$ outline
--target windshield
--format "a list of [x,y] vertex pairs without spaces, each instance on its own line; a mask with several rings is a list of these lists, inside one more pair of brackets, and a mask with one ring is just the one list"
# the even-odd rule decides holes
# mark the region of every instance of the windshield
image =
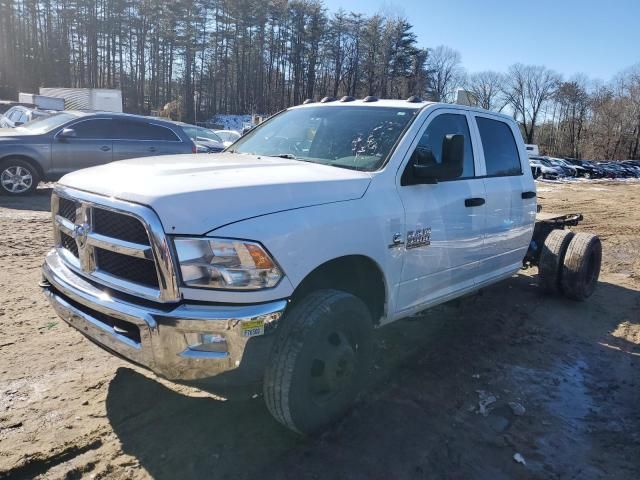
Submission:
[[192,126],[183,126],[183,129],[190,138],[194,140],[198,139],[203,139],[222,143],[222,139],[216,134],[212,131],[208,129],[200,127]]
[[59,113],[51,116],[41,117],[35,119],[19,128],[19,130],[26,130],[31,133],[40,134],[47,133],[71,120],[77,118],[77,116],[69,113]]
[[289,110],[274,117],[240,139],[232,146],[229,152],[281,157],[364,171],[375,171],[383,166],[401,134],[419,110],[387,107],[327,106],[325,107],[307,107]]

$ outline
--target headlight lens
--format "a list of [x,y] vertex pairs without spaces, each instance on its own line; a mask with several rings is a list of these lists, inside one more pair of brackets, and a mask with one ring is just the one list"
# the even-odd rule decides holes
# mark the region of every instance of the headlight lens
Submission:
[[269,288],[275,286],[282,277],[282,273],[277,265],[260,244],[240,240],[208,238],[175,238],[174,242],[178,257],[183,283],[187,286],[232,290]]

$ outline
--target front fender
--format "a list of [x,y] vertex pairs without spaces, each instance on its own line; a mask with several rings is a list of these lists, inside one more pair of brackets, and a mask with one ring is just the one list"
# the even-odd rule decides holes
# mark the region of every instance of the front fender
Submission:
[[0,145],[0,162],[8,158],[19,157],[31,160],[37,163],[46,177],[51,167],[51,148],[49,144],[12,144],[10,145]]
[[404,217],[396,196],[390,195],[383,198],[375,196],[371,198],[366,195],[361,199],[316,206],[266,215],[222,227],[211,232],[209,236],[238,238],[259,241],[264,245],[283,269],[289,282],[294,290],[316,267],[336,258],[352,255],[366,256],[378,265],[383,274],[389,311],[394,312],[394,289],[402,267],[402,256],[400,250],[388,248],[394,233],[403,229]]

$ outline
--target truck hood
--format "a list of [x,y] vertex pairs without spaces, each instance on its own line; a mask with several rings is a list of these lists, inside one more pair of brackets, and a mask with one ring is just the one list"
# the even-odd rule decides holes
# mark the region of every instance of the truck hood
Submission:
[[121,161],[77,171],[64,176],[58,183],[69,187],[149,206],[158,214],[167,233],[186,234],[203,234],[224,225],[252,217],[315,205],[356,199],[363,196],[371,180],[369,173],[294,160],[227,153],[218,154],[178,155],[140,158]]

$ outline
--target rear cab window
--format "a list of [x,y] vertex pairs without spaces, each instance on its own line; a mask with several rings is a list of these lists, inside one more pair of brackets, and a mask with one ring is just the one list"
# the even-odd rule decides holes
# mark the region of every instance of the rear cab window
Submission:
[[518,149],[513,133],[509,124],[499,120],[480,116],[475,116],[484,154],[486,169],[486,176],[490,177],[507,176],[517,176],[523,174],[522,166]]

